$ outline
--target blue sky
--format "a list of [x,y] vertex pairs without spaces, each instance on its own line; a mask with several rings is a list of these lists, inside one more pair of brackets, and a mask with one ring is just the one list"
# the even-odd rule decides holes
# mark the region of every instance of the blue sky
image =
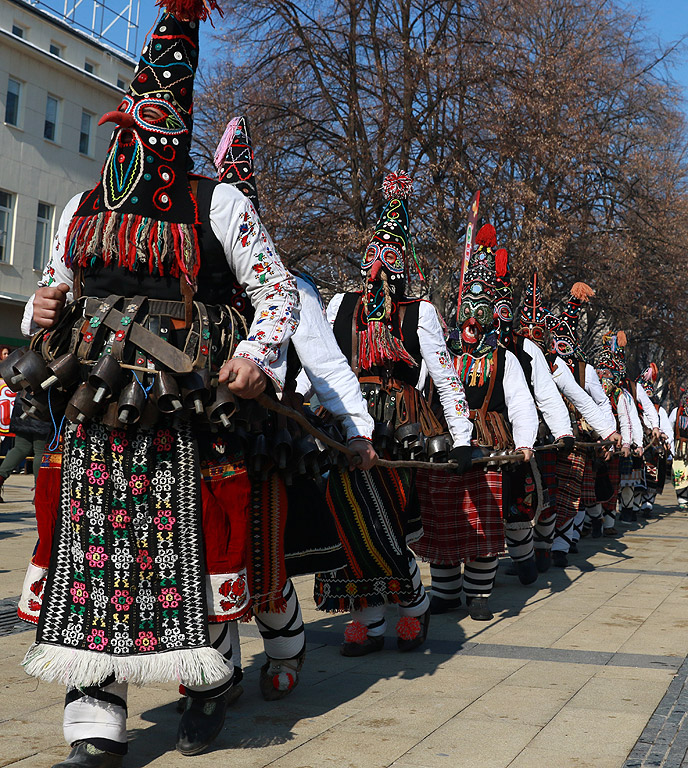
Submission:
[[[684,35],[688,35],[688,0],[622,0],[621,4],[626,6],[630,12],[640,14],[645,17],[649,43],[656,45],[666,45],[676,41]],[[688,113],[688,42],[681,51],[674,54],[673,61],[675,65],[673,69],[673,76],[683,86],[686,102],[683,107]],[[156,19],[158,10],[151,0],[141,0],[139,35],[138,39],[139,47],[142,47],[146,34]],[[201,61],[203,61],[203,53],[207,54],[213,47],[212,35],[213,29],[208,22],[201,26],[202,41]]]

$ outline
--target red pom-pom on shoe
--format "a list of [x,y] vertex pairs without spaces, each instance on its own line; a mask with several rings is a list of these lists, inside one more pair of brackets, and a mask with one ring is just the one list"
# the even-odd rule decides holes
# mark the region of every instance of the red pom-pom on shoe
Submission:
[[475,242],[477,246],[482,246],[490,248],[495,248],[497,243],[496,235],[496,231],[493,225],[486,223],[480,229],[477,233],[476,236]]
[[415,617],[401,617],[397,623],[396,630],[398,637],[404,640],[413,640],[421,633],[421,624],[419,619]]
[[384,198],[388,200],[395,198],[407,199],[411,193],[413,185],[413,179],[409,174],[402,170],[390,173],[384,178],[382,186]]
[[354,621],[347,625],[344,632],[344,636],[345,642],[359,644],[363,644],[368,637],[368,627],[360,622]]

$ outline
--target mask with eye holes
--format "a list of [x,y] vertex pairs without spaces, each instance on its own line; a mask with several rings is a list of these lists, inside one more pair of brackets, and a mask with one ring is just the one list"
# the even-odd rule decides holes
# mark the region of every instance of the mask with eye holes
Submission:
[[448,345],[455,354],[468,353],[472,355],[483,355],[496,347],[495,309],[500,296],[496,286],[496,264],[495,257],[496,235],[493,225],[485,224],[476,235],[475,247],[472,253],[464,276],[463,291],[457,317],[457,326],[448,337]]
[[[132,271],[141,270],[178,276],[181,271],[192,284],[198,269],[197,209],[188,174],[192,128],[193,86],[198,60],[199,20],[182,21],[166,12],[157,23],[136,67],[133,81],[118,108],[103,115],[98,124],[111,122],[115,124],[100,183],[82,200],[68,231],[65,261],[70,266],[76,263],[86,267],[97,260],[112,262]],[[119,242],[127,242],[127,252],[121,253]]]

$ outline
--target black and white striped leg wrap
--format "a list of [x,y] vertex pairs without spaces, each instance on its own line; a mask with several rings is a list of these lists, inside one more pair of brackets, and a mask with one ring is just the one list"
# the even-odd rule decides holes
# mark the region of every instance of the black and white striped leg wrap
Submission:
[[305,631],[300,606],[292,581],[288,578],[282,592],[287,604],[284,612],[255,612],[256,622],[263,640],[266,655],[273,659],[290,659],[295,658],[301,654],[305,648]]
[[656,500],[657,492],[648,489],[642,493],[642,503],[641,508],[645,511],[652,511]]
[[467,597],[489,597],[492,591],[497,570],[498,560],[497,556],[485,556],[479,557],[472,561],[464,563],[464,591]]
[[644,489],[635,489],[633,499],[633,507],[632,507],[635,512],[638,512],[641,508],[643,497]]
[[625,486],[620,489],[619,498],[619,503],[622,510],[632,511],[634,507],[634,492],[632,486]]
[[605,510],[603,516],[603,526],[606,530],[606,528],[612,528],[615,526],[616,518],[616,513]]
[[368,636],[375,637],[384,635],[386,630],[385,607],[384,603],[383,605],[370,606],[359,610],[351,611],[351,615],[352,621],[361,623],[367,627],[368,631]]
[[554,536],[556,521],[556,510],[553,506],[542,510],[538,519],[535,524],[533,533],[534,539],[534,549],[551,549]]
[[114,683],[114,675],[104,681],[101,685],[78,689],[68,689],[65,700],[63,728],[65,740],[71,745],[78,741],[85,741],[100,749],[116,754],[124,755],[127,751],[127,732],[126,728],[127,708],[127,683]]
[[593,506],[585,509],[586,513],[590,520],[598,519],[603,516],[603,511],[601,503],[598,503]]
[[232,631],[230,625],[235,622],[226,622],[218,624],[209,624],[209,633],[211,645],[223,655],[227,669],[226,676],[221,679],[210,684],[197,686],[184,686],[185,693],[192,698],[204,699],[213,698],[223,695],[231,687],[234,670],[232,640]]
[[687,487],[682,488],[676,492],[679,505],[684,506],[688,506],[688,485]]
[[506,542],[509,554],[514,562],[524,561],[533,555],[534,546],[533,527],[529,524],[520,523],[505,523],[505,530]]
[[571,518],[564,523],[561,528],[555,526],[555,534],[552,546],[552,551],[557,551],[568,552],[571,544],[574,524],[574,518]]
[[459,598],[463,589],[462,565],[452,565],[430,564],[431,580],[431,592],[433,596],[439,599],[450,601]]
[[409,573],[412,583],[414,592],[411,600],[407,602],[399,603],[398,608],[398,612],[400,616],[413,617],[418,617],[423,615],[429,608],[429,599],[426,593],[415,557],[408,552]]
[[586,511],[585,507],[581,506],[577,512],[573,522],[572,541],[575,542],[579,541],[585,517]]

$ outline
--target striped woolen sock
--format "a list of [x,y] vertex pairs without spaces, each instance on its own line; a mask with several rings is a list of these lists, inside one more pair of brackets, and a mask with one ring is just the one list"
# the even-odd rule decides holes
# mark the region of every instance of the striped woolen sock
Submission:
[[462,565],[452,565],[430,564],[431,580],[431,592],[433,597],[447,601],[459,599],[463,588]]
[[572,538],[574,522],[573,517],[564,523],[561,527],[555,527],[555,531],[554,540],[552,546],[552,551],[561,551],[567,553],[572,542]]
[[235,622],[224,622],[209,625],[209,634],[212,647],[223,655],[227,669],[226,674],[222,679],[206,685],[184,685],[184,690],[187,695],[193,698],[204,699],[214,698],[222,695],[232,686],[234,669],[231,625]]
[[464,568],[464,591],[467,598],[480,597],[489,597],[492,591],[497,570],[498,560],[497,556],[485,556],[479,557],[472,561],[466,562]]
[[424,614],[429,608],[429,600],[422,582],[420,571],[414,556],[409,553],[409,573],[414,591],[413,596],[409,601],[399,603],[398,610],[400,616],[418,617]]
[[575,516],[573,523],[573,529],[571,538],[573,542],[579,542],[586,512],[585,508],[581,506]]

